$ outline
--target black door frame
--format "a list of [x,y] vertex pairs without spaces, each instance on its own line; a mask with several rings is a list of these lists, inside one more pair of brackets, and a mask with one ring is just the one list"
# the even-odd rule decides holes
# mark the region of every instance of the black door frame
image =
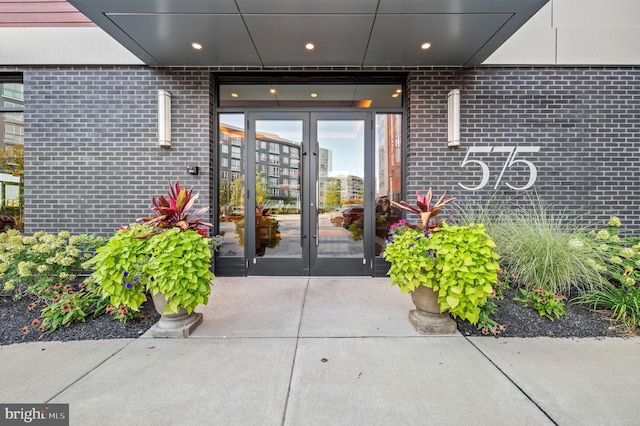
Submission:
[[[376,84],[396,84],[402,87],[403,106],[399,108],[388,107],[367,109],[372,112],[374,117],[378,113],[402,114],[403,129],[408,129],[408,121],[406,91],[406,82],[410,73],[406,71],[344,72],[337,71],[329,73],[321,71],[313,71],[287,72],[277,71],[243,72],[235,70],[211,73],[211,140],[213,149],[210,166],[213,177],[211,182],[212,212],[211,221],[216,224],[214,230],[219,231],[219,206],[218,195],[220,174],[215,172],[218,167],[219,155],[217,150],[219,127],[219,114],[244,114],[246,123],[246,115],[251,112],[280,111],[296,112],[301,110],[296,108],[268,107],[253,105],[221,106],[217,98],[220,85],[227,84],[255,84],[274,83],[297,84],[348,84],[353,83]],[[221,276],[246,276],[249,269],[249,262],[245,246],[244,256],[216,256],[214,262],[214,271]],[[383,258],[374,256],[371,276],[385,276],[389,265]],[[308,112],[343,112],[363,111],[359,108],[341,108],[337,110],[333,107],[315,107],[303,108]],[[406,161],[407,133],[402,131],[402,149],[403,153],[402,168],[402,181],[406,183]],[[367,167],[375,168],[374,160],[367,160]],[[402,199],[405,199],[406,186],[402,188]],[[287,271],[279,271],[281,275]]]
[[[375,200],[374,175],[375,144],[373,130],[375,113],[368,111],[299,112],[277,111],[258,111],[246,113],[246,163],[245,206],[252,206],[245,209],[245,224],[256,223],[255,198],[255,189],[256,163],[252,154],[256,151],[256,120],[300,120],[303,125],[303,138],[300,162],[301,194],[301,258],[259,257],[255,255],[256,249],[255,227],[245,227],[245,254],[247,261],[247,275],[304,276],[340,275],[345,276],[369,276],[373,275],[375,226],[374,221]],[[343,121],[360,120],[364,121],[364,161],[365,165],[364,190],[364,249],[362,258],[318,257],[317,247],[318,237],[318,189],[317,182],[319,174],[318,166],[319,146],[317,139],[317,123],[322,120],[333,121]]]

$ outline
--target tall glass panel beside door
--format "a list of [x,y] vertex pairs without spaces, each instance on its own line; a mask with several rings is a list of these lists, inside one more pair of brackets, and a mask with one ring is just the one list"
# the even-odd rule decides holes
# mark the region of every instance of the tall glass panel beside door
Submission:
[[375,261],[374,276],[385,276],[390,266],[382,257],[391,225],[399,221],[401,217],[400,211],[391,206],[391,201],[399,202],[402,198],[402,114],[378,113],[375,118],[375,173],[374,177],[375,185]]
[[224,240],[216,255],[216,272],[225,275],[245,275],[245,269],[245,169],[246,143],[244,125],[245,118],[244,114],[219,114],[218,172],[218,233],[222,235]]

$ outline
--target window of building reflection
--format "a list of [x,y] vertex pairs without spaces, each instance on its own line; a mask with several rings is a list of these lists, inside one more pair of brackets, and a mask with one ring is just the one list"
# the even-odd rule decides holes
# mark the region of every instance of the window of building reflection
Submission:
[[23,230],[24,226],[24,99],[23,84],[18,81],[11,81],[0,76],[0,227],[2,231],[12,228]]
[[219,177],[218,199],[219,209],[219,233],[224,237],[224,243],[219,247],[218,256],[240,257],[244,256],[244,174],[243,167],[246,150],[244,134],[244,114],[219,114],[219,165],[218,169]]
[[402,195],[402,114],[376,114],[375,133],[375,142],[376,146],[375,155],[376,202],[375,221],[375,253],[377,257],[381,255],[385,245],[390,225],[398,221],[401,215],[399,210],[391,207],[390,201],[400,202]]
[[294,158],[300,158],[303,135],[303,124],[301,120],[256,120],[256,149],[260,156],[256,156],[256,197],[255,202],[256,216],[255,243],[256,247],[255,255],[259,257],[301,257],[300,244],[302,220],[301,215],[301,175],[298,161]]
[[353,120],[317,120],[317,139],[319,144],[318,161],[318,239],[317,254],[319,258],[324,257],[360,258],[364,256],[365,248],[364,228],[365,218],[365,207],[368,197],[365,192],[365,120],[357,119]]

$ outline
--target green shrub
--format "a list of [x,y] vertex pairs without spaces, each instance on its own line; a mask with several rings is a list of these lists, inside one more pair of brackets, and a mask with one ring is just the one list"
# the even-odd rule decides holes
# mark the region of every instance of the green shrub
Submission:
[[594,266],[599,260],[601,256],[590,239],[584,237],[584,228],[575,221],[563,215],[551,213],[542,203],[532,204],[531,208],[508,211],[502,216],[498,227],[494,227],[492,232],[496,242],[496,249],[509,271],[518,276],[519,285],[529,290],[539,288],[552,293],[568,294],[572,287],[582,290],[597,288],[606,282],[601,273]]
[[619,219],[614,216],[609,220],[607,228],[597,232],[591,232],[589,235],[595,243],[602,256],[593,266],[604,274],[610,282],[604,287],[587,292],[575,298],[573,302],[590,305],[594,309],[611,310],[611,316],[614,321],[622,324],[630,329],[634,329],[640,325],[640,239],[636,237],[621,238],[619,234],[621,223]]
[[552,321],[565,315],[566,311],[564,301],[567,299],[566,296],[546,291],[542,289],[535,288],[530,291],[525,289],[519,289],[523,297],[516,297],[512,300],[522,302],[525,307],[532,308],[538,312],[540,316],[543,316]]
[[640,281],[640,238],[636,237],[621,238],[619,234],[621,223],[619,219],[614,216],[609,220],[607,228],[597,232],[591,232],[589,234],[601,255],[598,263],[594,264],[595,268],[603,272],[609,281],[629,287],[634,286]]
[[66,326],[73,322],[84,322],[86,318],[89,314],[94,313],[96,305],[102,297],[89,290],[83,286],[77,290],[66,289],[58,293],[58,296],[48,301],[41,310],[41,314],[42,322],[40,331],[45,331],[52,332],[61,326]]
[[5,291],[13,291],[20,297],[28,294],[39,295],[43,293],[44,289],[58,283],[67,284],[72,282],[78,275],[84,271],[83,262],[91,257],[95,249],[104,243],[101,237],[94,235],[87,234],[72,236],[66,231],[60,231],[57,235],[43,232],[37,232],[31,236],[22,236],[18,231],[12,230],[0,235],[0,277],[3,281],[3,287]]
[[613,321],[620,323],[632,330],[640,326],[640,287],[636,286],[631,286],[607,284],[603,288],[584,293],[575,298],[572,302],[590,305],[594,310],[603,309],[610,310]]
[[[88,314],[100,311],[99,305],[102,298],[91,288],[82,283],[76,284],[77,276],[84,271],[83,262],[92,256],[93,252],[105,242],[101,237],[89,234],[72,236],[66,231],[60,231],[57,235],[38,231],[32,236],[23,236],[17,231],[10,231],[0,235],[0,277],[3,281],[3,290],[14,294],[16,298],[29,298],[34,300],[29,306],[29,310],[40,309],[41,319],[35,319],[31,326],[42,332],[51,332],[74,321],[84,321]],[[23,332],[28,332],[29,326],[23,326]]]

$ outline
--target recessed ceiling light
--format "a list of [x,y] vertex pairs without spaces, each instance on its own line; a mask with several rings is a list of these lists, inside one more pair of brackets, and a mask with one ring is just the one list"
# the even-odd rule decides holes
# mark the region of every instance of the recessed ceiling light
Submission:
[[316,47],[315,46],[312,42],[309,42],[305,44],[305,48],[308,50],[312,50]]
[[192,42],[191,45],[193,49],[197,50],[201,50],[203,47],[203,45],[201,43],[197,42]]
[[272,88],[268,91],[272,94],[275,94],[276,93],[276,89]]
[[394,98],[395,98],[399,97],[399,93],[395,92],[397,93],[393,93],[392,96]]
[[426,50],[430,48],[431,47],[431,43],[429,42],[423,42],[421,45],[421,49],[424,50]]
[[232,97],[237,98],[239,96],[238,93],[234,92],[232,92],[231,95]]
[[314,92],[313,92],[309,95],[314,98],[318,96],[318,94]]
[[396,89],[396,93],[399,93],[397,94],[402,93],[402,89]]

